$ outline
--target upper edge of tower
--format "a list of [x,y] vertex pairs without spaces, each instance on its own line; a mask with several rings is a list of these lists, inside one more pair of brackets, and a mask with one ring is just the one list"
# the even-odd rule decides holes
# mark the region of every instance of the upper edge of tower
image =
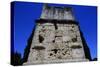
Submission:
[[72,11],[72,7],[67,6],[69,7],[63,6],[51,6],[47,4],[44,4],[43,6],[42,13],[40,18],[43,19],[51,19],[64,20],[74,20],[73,12]]
[[64,6],[51,6],[45,3],[43,6],[43,7],[50,8],[55,8],[67,10],[72,10],[72,7],[66,6],[68,7]]

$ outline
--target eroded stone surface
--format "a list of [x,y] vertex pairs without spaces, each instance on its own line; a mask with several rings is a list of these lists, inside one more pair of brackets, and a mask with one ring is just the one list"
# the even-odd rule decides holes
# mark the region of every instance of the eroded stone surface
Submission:
[[[33,64],[50,63],[66,62],[77,61],[87,61],[86,57],[85,59],[85,54],[83,48],[83,46],[81,38],[79,29],[78,25],[74,23],[70,24],[65,23],[51,22],[46,22],[42,23],[41,22],[37,23],[37,24],[33,39],[32,40],[32,44],[30,50],[30,51],[27,62],[23,64]],[[71,11],[70,9],[66,10],[64,8],[58,9],[57,7],[57,9],[53,7],[48,8],[45,6],[44,5],[43,12],[41,18],[48,20],[49,19],[58,19],[60,22],[60,19],[68,21],[66,20],[74,20],[73,15],[72,17]],[[46,12],[50,12],[50,14],[48,13]],[[69,13],[66,12],[68,11]]]

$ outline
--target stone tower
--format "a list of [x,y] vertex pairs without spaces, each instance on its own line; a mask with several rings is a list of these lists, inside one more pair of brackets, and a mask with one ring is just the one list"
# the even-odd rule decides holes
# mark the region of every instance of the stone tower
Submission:
[[84,47],[84,44],[82,40],[84,38],[82,38],[78,23],[76,22],[74,17],[73,15],[72,8],[70,7],[60,7],[52,6],[45,4],[43,7],[42,13],[40,19],[36,20],[36,27],[31,37],[31,42],[27,45],[30,45],[27,52],[28,52],[27,55],[26,61],[27,60],[24,64],[23,62],[24,65],[31,64],[35,64],[52,63],[66,62],[79,61],[89,61],[89,57],[87,57],[85,53],[87,52],[87,55],[90,56],[90,54],[88,54],[89,50],[87,51],[85,51],[85,49],[87,46]]

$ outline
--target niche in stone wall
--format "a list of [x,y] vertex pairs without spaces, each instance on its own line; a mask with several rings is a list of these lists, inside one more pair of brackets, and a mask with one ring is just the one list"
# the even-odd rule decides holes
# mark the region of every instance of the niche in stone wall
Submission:
[[77,42],[77,38],[72,38],[72,42]]
[[82,48],[82,46],[80,45],[74,45],[70,47],[73,49]]
[[44,37],[40,35],[39,36],[39,42],[42,43],[44,39]]

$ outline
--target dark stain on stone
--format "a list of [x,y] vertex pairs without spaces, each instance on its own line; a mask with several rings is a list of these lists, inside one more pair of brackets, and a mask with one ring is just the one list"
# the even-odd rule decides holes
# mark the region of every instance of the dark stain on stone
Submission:
[[65,53],[61,53],[64,55],[65,55]]
[[74,45],[70,47],[74,49],[81,48],[83,47],[79,45],[77,45],[77,46]]
[[[58,27],[56,23],[54,23],[55,28],[57,31]],[[54,21],[55,22],[55,21]]]
[[40,50],[42,50],[46,48],[42,46],[35,46],[31,49]]
[[50,53],[50,57],[51,56],[54,54]]
[[74,26],[71,27],[74,28]]
[[54,51],[55,55],[58,51],[58,49],[53,49],[50,51]]
[[61,55],[60,57],[59,55],[58,59],[62,59]]
[[35,59],[38,60],[38,58]]
[[76,42],[77,40],[77,38],[72,38],[72,42]]
[[43,36],[39,35],[39,42],[42,43],[44,39]]
[[54,43],[55,43],[55,40],[51,41]]

